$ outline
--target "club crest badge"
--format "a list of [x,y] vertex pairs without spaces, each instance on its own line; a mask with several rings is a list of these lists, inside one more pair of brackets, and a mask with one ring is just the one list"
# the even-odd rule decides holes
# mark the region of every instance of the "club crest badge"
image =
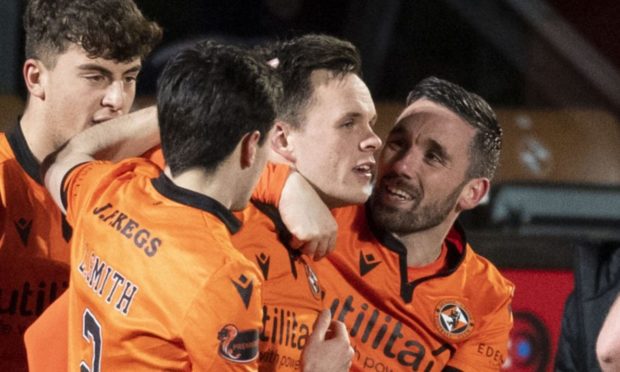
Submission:
[[455,340],[460,340],[466,338],[471,332],[474,326],[474,322],[469,311],[460,302],[453,300],[446,300],[441,302],[436,306],[435,311],[436,325],[439,331],[448,338]]
[[220,343],[218,352],[221,357],[227,360],[238,363],[245,363],[256,359],[258,355],[259,349],[258,330],[250,330],[240,331],[234,324],[228,324],[221,329],[218,333],[218,339]]
[[315,299],[320,300],[321,298],[321,289],[318,278],[310,266],[306,261],[302,259],[302,261],[305,271],[309,285],[311,293]]

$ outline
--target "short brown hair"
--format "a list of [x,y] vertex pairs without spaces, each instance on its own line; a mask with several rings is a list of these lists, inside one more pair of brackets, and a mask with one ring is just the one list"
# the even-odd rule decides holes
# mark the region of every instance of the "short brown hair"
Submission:
[[311,78],[313,72],[319,70],[326,70],[335,77],[343,77],[350,73],[355,74],[361,77],[361,60],[357,48],[349,42],[329,35],[313,34],[307,34],[287,41],[283,41],[267,47],[262,52],[266,59],[277,58],[279,63],[276,69],[281,76],[283,87],[283,93],[280,105],[278,118],[287,122],[296,128],[302,127],[304,110],[309,106],[314,93]]
[[41,60],[49,67],[53,67],[57,56],[67,50],[72,43],[83,48],[90,58],[102,58],[122,62],[128,62],[138,57],[142,59],[150,52],[161,39],[163,30],[156,23],[146,19],[132,0],[30,0],[27,5],[23,20],[25,32],[25,58],[35,58]]

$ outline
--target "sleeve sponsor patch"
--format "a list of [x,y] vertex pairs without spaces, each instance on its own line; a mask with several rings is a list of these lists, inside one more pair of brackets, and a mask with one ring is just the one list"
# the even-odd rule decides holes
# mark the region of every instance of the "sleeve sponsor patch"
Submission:
[[257,358],[259,350],[258,330],[254,329],[240,331],[234,324],[227,324],[218,333],[218,339],[220,343],[218,352],[221,357],[227,360],[238,363],[243,363],[251,361]]

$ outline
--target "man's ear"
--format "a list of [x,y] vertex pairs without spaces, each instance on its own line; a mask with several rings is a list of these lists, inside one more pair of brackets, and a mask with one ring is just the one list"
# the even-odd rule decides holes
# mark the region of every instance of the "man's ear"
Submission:
[[259,141],[261,136],[259,131],[254,131],[244,135],[240,143],[241,149],[241,157],[240,162],[242,170],[243,169],[253,166],[255,160],[257,151],[258,151]]
[[490,179],[483,177],[478,178],[474,178],[467,182],[462,191],[459,199],[458,206],[459,211],[462,211],[472,209],[476,207],[488,192],[490,188]]
[[26,86],[31,96],[33,96],[43,100],[45,99],[45,89],[44,89],[47,70],[41,61],[32,58],[28,58],[24,63],[22,72]]
[[296,163],[296,158],[294,154],[294,148],[290,136],[292,129],[291,125],[285,122],[281,121],[277,121],[274,125],[272,138],[271,143],[271,148],[273,152],[288,162],[292,164]]

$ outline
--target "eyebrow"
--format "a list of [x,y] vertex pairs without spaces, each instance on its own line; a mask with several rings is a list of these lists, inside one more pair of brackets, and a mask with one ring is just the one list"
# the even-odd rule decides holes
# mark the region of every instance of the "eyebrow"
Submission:
[[[97,71],[103,75],[109,78],[111,78],[113,74],[110,70],[103,67],[97,64],[89,63],[86,64],[78,65],[78,69],[86,71],[90,70],[91,71]],[[123,72],[123,76],[130,73],[139,72],[141,68],[141,65],[136,65],[132,67]]]
[[[363,114],[359,112],[355,111],[349,111],[351,112],[347,112],[341,116],[344,118],[348,118],[348,117],[357,119],[358,118],[363,116]],[[377,117],[377,114],[375,114],[370,120],[370,122],[376,121]]]

